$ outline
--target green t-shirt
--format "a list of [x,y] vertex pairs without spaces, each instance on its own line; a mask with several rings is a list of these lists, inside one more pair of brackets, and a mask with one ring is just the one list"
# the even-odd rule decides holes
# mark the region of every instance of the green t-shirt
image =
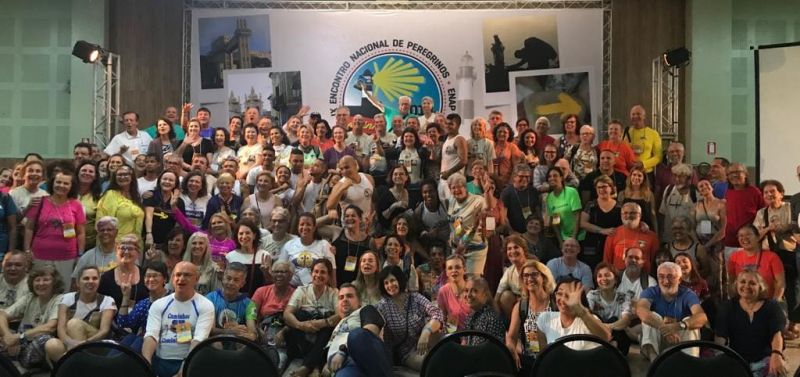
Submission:
[[[185,133],[182,127],[178,124],[173,124],[173,129],[176,136],[176,140],[183,140],[185,137]],[[147,128],[144,131],[151,136],[154,140],[157,138],[156,133],[157,133],[156,124],[152,124]]]
[[[562,239],[564,239],[572,237],[580,215],[579,211],[582,207],[579,195],[576,189],[568,186],[557,196],[551,192],[547,194],[546,199],[547,212],[551,218],[557,215],[560,220],[560,228]],[[585,237],[585,230],[579,230],[577,240],[583,240]]]

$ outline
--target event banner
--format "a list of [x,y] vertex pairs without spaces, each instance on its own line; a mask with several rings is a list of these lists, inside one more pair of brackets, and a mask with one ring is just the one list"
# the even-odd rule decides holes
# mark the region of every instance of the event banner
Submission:
[[247,107],[256,106],[262,113],[282,122],[306,104],[331,122],[337,106],[348,106],[350,113],[371,117],[378,112],[397,113],[399,97],[411,97],[411,114],[421,115],[423,97],[432,98],[434,112],[458,112],[466,120],[479,116],[486,117],[491,110],[500,110],[511,124],[519,117],[527,117],[532,123],[538,115],[550,118],[554,133],[560,133],[561,117],[576,112],[584,123],[596,124],[601,118],[603,46],[602,9],[519,10],[360,10],[338,11],[314,10],[256,10],[195,8],[192,12],[191,69],[191,102],[211,109],[214,126],[222,126],[229,116],[243,113]]

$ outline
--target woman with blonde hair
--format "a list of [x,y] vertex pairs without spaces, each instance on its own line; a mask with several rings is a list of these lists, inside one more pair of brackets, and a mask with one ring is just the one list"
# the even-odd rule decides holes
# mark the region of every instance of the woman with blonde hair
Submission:
[[786,318],[783,311],[777,301],[769,298],[767,283],[757,271],[749,268],[736,275],[735,284],[736,292],[734,297],[722,304],[715,325],[715,341],[719,344],[726,345],[741,355],[749,364],[753,375],[758,377],[786,375],[786,362],[783,354],[784,340],[781,331],[786,324]]
[[211,255],[209,245],[209,238],[207,234],[199,232],[195,232],[189,238],[186,245],[186,250],[183,257],[183,261],[187,261],[197,266],[200,274],[196,289],[198,292],[204,295],[215,290],[218,285],[217,269],[211,259]]
[[506,339],[506,345],[511,353],[520,371],[519,375],[524,376],[529,375],[535,357],[540,351],[539,343],[537,337],[538,328],[536,322],[540,314],[544,312],[553,311],[550,297],[555,288],[555,280],[549,269],[543,264],[535,260],[529,260],[523,265],[520,277],[520,283],[522,299],[515,305],[512,311],[510,324]]
[[511,265],[505,269],[499,284],[495,297],[495,301],[500,309],[501,313],[505,315],[506,319],[510,318],[513,308],[519,300],[521,294],[521,276],[522,270],[528,260],[528,245],[524,238],[516,233],[505,238],[503,248]]

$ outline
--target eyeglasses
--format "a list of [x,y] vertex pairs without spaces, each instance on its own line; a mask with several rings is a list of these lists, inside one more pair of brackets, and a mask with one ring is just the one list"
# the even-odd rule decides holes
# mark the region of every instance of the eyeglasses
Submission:
[[534,279],[538,278],[542,276],[542,274],[538,272],[534,272],[532,273],[524,273],[521,275],[522,279]]
[[132,245],[121,245],[118,247],[120,251],[127,252],[132,251],[137,249],[137,247]]
[[275,270],[271,272],[273,273],[271,274],[286,274],[290,272],[287,270]]
[[677,279],[677,277],[676,275],[668,274],[666,275],[660,274],[657,275],[658,280],[663,280],[672,281],[676,279]]
[[599,185],[595,187],[597,188],[595,189],[600,190],[608,189],[612,186],[606,185]]

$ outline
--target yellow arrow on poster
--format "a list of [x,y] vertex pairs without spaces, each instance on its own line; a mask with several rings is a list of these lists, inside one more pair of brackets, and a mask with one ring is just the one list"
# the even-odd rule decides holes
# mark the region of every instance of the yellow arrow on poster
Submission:
[[540,105],[536,107],[536,112],[541,115],[560,114],[578,114],[582,109],[581,105],[567,93],[559,93],[558,98],[559,102],[545,105]]

